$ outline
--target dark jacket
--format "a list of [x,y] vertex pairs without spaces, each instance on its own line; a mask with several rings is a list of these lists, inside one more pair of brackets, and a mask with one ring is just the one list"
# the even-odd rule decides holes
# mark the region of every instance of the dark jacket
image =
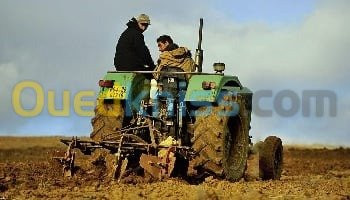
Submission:
[[[128,27],[121,35],[116,46],[116,51],[114,59],[114,63],[116,70],[123,71],[152,71],[155,67],[154,63],[150,54],[150,52],[146,45],[145,46],[144,37],[142,31],[139,27],[135,18],[132,18],[127,24]],[[144,67],[145,65],[149,66],[148,68]]]

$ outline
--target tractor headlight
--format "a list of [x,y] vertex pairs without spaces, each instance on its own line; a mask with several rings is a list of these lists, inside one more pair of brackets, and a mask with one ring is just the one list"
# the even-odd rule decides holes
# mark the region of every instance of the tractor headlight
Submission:
[[207,81],[203,81],[202,84],[202,88],[205,90],[215,89],[216,87],[216,83],[214,82]]

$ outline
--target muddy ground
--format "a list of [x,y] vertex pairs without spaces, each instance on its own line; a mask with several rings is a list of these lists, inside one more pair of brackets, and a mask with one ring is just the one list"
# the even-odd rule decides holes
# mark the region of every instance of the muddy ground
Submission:
[[104,177],[103,170],[92,170],[86,165],[88,158],[78,154],[78,163],[81,167],[73,178],[63,178],[59,166],[50,159],[56,150],[64,148],[58,142],[58,138],[22,138],[0,137],[0,199],[120,199],[247,199],[350,199],[350,149],[339,148],[335,149],[313,149],[289,147],[284,149],[284,170],[280,181],[253,181],[247,182],[242,180],[235,183],[209,178],[199,185],[192,185],[180,179],[172,179],[160,182],[129,184],[121,184]]

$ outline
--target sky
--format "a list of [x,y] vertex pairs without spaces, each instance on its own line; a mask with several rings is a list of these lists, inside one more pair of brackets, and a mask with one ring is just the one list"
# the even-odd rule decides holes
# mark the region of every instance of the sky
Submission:
[[[91,132],[90,117],[83,117],[76,114],[73,104],[75,95],[80,91],[98,91],[97,81],[109,70],[113,70],[113,60],[117,39],[126,28],[125,24],[132,17],[144,12],[150,16],[152,24],[144,34],[146,42],[155,61],[159,55],[155,40],[159,35],[168,34],[181,46],[186,46],[194,52],[197,44],[199,18],[204,17],[203,43],[204,55],[204,71],[211,72],[213,62],[223,62],[227,65],[225,73],[238,76],[243,85],[249,88],[258,95],[259,91],[268,90],[272,96],[260,99],[259,104],[261,108],[272,110],[272,117],[263,117],[253,112],[251,135],[256,139],[262,139],[269,135],[279,135],[285,143],[345,145],[349,146],[350,136],[348,123],[350,119],[349,63],[350,41],[350,29],[348,25],[350,1],[346,0],[287,0],[283,1],[271,0],[175,1],[170,2],[150,0],[126,1],[64,0],[58,1],[36,0],[27,1],[17,0],[0,0],[0,135],[87,135]],[[283,102],[284,110],[303,102],[303,91],[329,91],[336,96],[336,116],[330,116],[328,102],[324,103],[325,113],[321,116],[316,116],[313,108],[310,116],[304,117],[301,105],[292,116],[282,116],[274,108],[279,95],[288,90],[297,95],[293,102],[287,97]],[[43,110],[37,117],[24,117],[16,114],[11,100],[15,86],[23,80],[35,81],[40,84],[44,92],[45,98]],[[52,116],[48,111],[48,90],[54,91],[57,109],[62,107],[63,90],[69,91],[70,113],[69,117]],[[21,101],[24,108],[29,109],[33,108],[36,102],[36,96],[32,89],[24,89],[21,95]],[[317,102],[310,102],[314,109]]]

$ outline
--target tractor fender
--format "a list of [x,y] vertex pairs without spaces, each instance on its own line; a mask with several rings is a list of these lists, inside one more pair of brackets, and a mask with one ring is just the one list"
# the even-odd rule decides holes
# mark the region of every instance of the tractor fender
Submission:
[[103,80],[114,80],[113,88],[101,87],[99,92],[98,99],[110,99],[123,100],[138,99],[142,99],[145,97],[149,96],[150,81],[146,79],[144,75],[136,73],[130,72],[109,72],[104,76]]
[[[194,75],[190,78],[187,89],[185,97],[185,101],[190,102],[217,102],[220,95],[220,92],[225,91],[230,91],[237,95],[240,94],[251,94],[252,92],[247,88],[242,86],[240,82],[236,76],[225,76],[222,74],[206,74],[202,75]],[[215,86],[211,89],[204,89],[202,85],[204,81],[214,83]]]

